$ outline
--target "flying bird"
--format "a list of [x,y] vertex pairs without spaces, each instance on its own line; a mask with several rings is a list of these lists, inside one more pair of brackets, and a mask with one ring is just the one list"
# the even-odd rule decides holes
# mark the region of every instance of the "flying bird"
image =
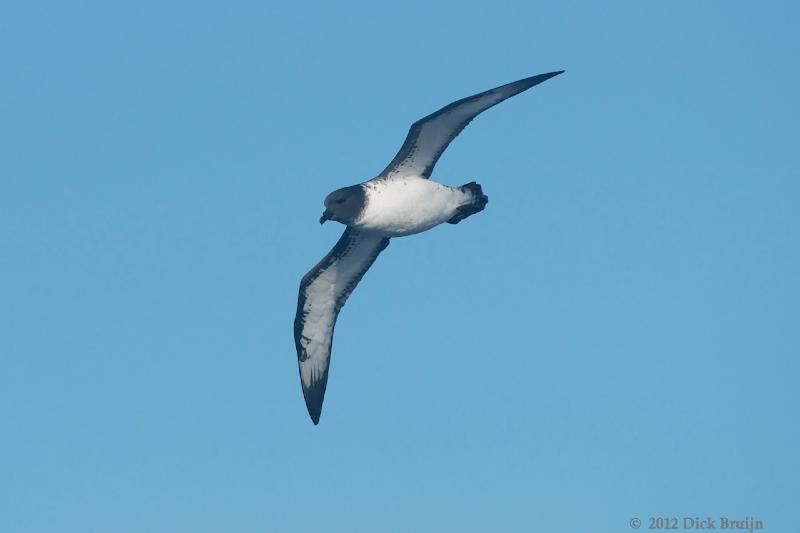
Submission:
[[332,219],[347,226],[334,248],[301,279],[294,328],[294,334],[303,394],[310,417],[315,425],[319,422],[327,382],[334,328],[340,310],[365,273],[393,238],[420,233],[445,222],[455,224],[484,209],[488,201],[479,184],[473,182],[457,187],[446,186],[429,179],[437,161],[452,140],[480,113],[499,103],[563,72],[557,71],[525,78],[454,102],[412,124],[405,140],[396,156],[378,176],[365,182],[333,191],[324,200],[325,209],[319,223]]

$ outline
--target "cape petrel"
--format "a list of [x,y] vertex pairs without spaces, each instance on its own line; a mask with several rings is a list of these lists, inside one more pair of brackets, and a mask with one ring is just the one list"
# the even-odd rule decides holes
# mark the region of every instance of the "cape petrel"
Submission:
[[473,182],[457,187],[451,187],[429,180],[435,164],[448,145],[478,114],[499,103],[563,72],[556,71],[519,80],[454,102],[414,123],[397,155],[377,177],[365,182],[333,191],[324,199],[325,209],[319,221],[334,220],[347,226],[344,233],[330,252],[301,279],[294,328],[294,334],[303,394],[310,417],[315,425],[319,422],[327,381],[333,334],[338,313],[351,293],[382,250],[388,246],[390,238],[411,235],[425,231],[444,222],[454,224],[484,209],[488,201],[479,184]]

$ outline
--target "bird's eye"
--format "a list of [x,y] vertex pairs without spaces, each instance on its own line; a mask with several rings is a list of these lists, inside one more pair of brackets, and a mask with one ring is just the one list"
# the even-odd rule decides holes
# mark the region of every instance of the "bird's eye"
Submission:
[[346,201],[345,200],[344,198],[340,199],[339,199],[334,203],[338,204],[342,204]]

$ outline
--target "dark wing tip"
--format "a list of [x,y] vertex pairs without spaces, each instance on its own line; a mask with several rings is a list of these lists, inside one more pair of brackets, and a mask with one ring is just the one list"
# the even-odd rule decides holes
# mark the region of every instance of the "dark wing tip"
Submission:
[[322,404],[321,397],[319,401],[315,402],[306,395],[306,404],[309,415],[314,425],[318,425],[321,414]]
[[530,87],[536,85],[565,72],[565,70],[560,70],[547,73],[536,75],[519,81]]
[[327,379],[327,371],[324,379],[311,384],[309,388],[303,387],[303,393],[307,409],[310,417],[314,425],[318,425],[320,419],[325,392]]

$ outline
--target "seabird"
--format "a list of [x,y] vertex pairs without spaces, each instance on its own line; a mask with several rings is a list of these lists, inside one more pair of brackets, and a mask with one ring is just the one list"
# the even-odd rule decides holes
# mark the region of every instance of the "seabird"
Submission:
[[318,424],[326,388],[334,327],[340,310],[365,273],[392,238],[420,233],[445,222],[453,224],[483,210],[488,201],[479,184],[473,182],[457,187],[451,187],[429,180],[434,165],[452,140],[480,113],[499,103],[563,72],[556,71],[519,80],[454,102],[412,124],[405,140],[396,156],[378,176],[365,182],[333,191],[324,199],[325,209],[319,221],[334,220],[347,226],[342,236],[330,252],[301,279],[294,328],[294,334],[302,388],[308,412],[314,424]]

